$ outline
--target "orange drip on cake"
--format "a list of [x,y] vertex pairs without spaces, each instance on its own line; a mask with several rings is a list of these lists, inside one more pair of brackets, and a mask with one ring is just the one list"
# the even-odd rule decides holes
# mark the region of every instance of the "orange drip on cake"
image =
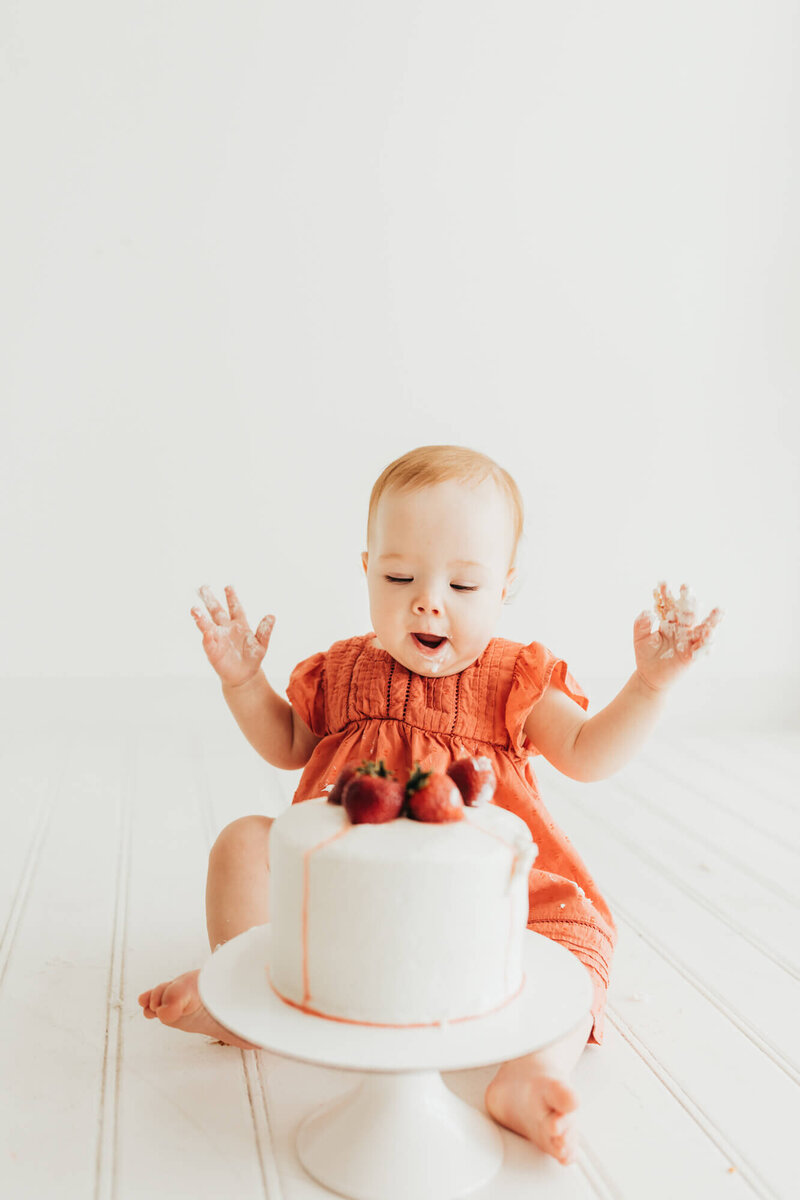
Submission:
[[[349,823],[345,827],[320,841],[303,853],[303,872],[301,930],[302,952],[302,1001],[294,1000],[282,994],[273,982],[269,968],[267,972],[270,985],[274,993],[286,1004],[309,1015],[342,1023],[366,1027],[397,1029],[432,1028],[482,1018],[500,1010],[517,998],[524,988],[526,978],[523,973],[519,986],[509,995],[489,1009],[449,1019],[407,1023],[377,1022],[346,1017],[324,1012],[313,1005],[310,978],[309,924],[311,859],[318,852],[352,832],[355,826]],[[522,853],[517,844],[470,821],[466,812],[465,821],[474,829],[500,842],[509,850],[511,860],[509,884],[513,877]],[[514,921],[512,912],[506,946],[505,965],[506,987],[511,985],[511,952],[514,934]]]
[[275,986],[268,971],[268,980],[273,991],[281,1001],[303,1013],[335,1022],[373,1028],[402,1029],[431,1028],[475,1020],[488,1016],[504,1008],[520,995],[525,985],[524,973],[518,989],[511,995],[490,1009],[477,1013],[445,1020],[404,1024],[398,1023],[373,1022],[333,1015],[314,1008],[307,1004],[294,1001],[283,995]]

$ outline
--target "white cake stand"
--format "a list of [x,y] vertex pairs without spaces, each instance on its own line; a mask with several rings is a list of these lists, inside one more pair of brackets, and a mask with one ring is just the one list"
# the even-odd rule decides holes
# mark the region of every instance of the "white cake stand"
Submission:
[[514,1001],[490,1016],[439,1027],[415,1029],[387,1029],[347,1024],[311,1016],[280,1001],[267,980],[271,928],[267,924],[247,931],[219,948],[200,972],[199,989],[204,1006],[224,1026],[243,1039],[281,1055],[317,1065],[370,1073],[344,1096],[310,1112],[297,1130],[298,1157],[309,1174],[329,1189],[356,1200],[456,1200],[487,1182],[502,1165],[502,1139],[495,1122],[454,1095],[441,1079],[440,1071],[473,1068],[501,1062],[542,1048],[575,1029],[590,1011],[592,989],[588,972],[572,953],[543,936],[527,931],[523,943],[524,989]]

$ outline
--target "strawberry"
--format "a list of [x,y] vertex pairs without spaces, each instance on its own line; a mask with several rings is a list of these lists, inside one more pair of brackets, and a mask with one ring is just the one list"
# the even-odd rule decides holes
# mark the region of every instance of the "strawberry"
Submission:
[[349,762],[344,767],[338,776],[327,798],[330,803],[341,804],[344,789],[357,770],[359,764],[356,762]]
[[417,763],[406,786],[406,794],[410,816],[414,819],[427,822],[443,823],[462,819],[464,815],[464,804],[457,786],[446,774],[432,771],[424,772]]
[[386,767],[383,760],[375,762],[365,760],[357,768],[345,786],[342,795],[342,804],[353,824],[366,823],[381,823],[395,819],[401,815],[405,799],[403,786]]
[[447,773],[457,785],[466,805],[477,806],[490,803],[496,787],[496,780],[491,761],[486,757],[473,757],[458,759],[448,767]]

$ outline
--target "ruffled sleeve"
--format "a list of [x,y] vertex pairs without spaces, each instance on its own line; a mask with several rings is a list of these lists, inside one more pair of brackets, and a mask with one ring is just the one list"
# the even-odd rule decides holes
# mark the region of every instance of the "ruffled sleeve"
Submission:
[[566,662],[552,654],[544,645],[535,642],[521,648],[515,663],[505,711],[506,725],[512,749],[522,756],[529,756],[541,753],[525,734],[524,727],[532,709],[544,694],[549,685],[555,686],[579,704],[584,710],[588,709],[588,698],[569,672]]
[[287,697],[292,707],[317,737],[324,737],[330,733],[326,712],[326,693],[325,652],[318,652],[298,664],[292,671],[286,691]]

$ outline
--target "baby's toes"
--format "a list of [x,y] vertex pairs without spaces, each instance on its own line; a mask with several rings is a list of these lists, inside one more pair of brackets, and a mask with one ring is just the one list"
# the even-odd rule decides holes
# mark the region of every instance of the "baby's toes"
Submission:
[[161,984],[158,988],[149,989],[138,996],[138,1003],[142,1006],[144,1015],[149,1019],[155,1018],[158,1001],[156,998],[162,992],[165,985]]
[[576,1147],[576,1137],[574,1124],[571,1118],[561,1115],[553,1119],[551,1127],[551,1138],[552,1152],[559,1162],[566,1165],[574,1160]]
[[151,989],[149,1000],[148,1007],[154,1014],[162,1004],[163,995],[169,984],[164,982]]
[[175,980],[164,986],[156,1004],[151,1006],[156,1010],[158,1015],[162,1021],[174,1021],[184,1014],[187,1004],[186,988],[182,987],[180,980]]
[[559,1163],[563,1165],[568,1165],[575,1161],[576,1153],[576,1149],[573,1138],[568,1135],[558,1139],[553,1143],[554,1155]]

